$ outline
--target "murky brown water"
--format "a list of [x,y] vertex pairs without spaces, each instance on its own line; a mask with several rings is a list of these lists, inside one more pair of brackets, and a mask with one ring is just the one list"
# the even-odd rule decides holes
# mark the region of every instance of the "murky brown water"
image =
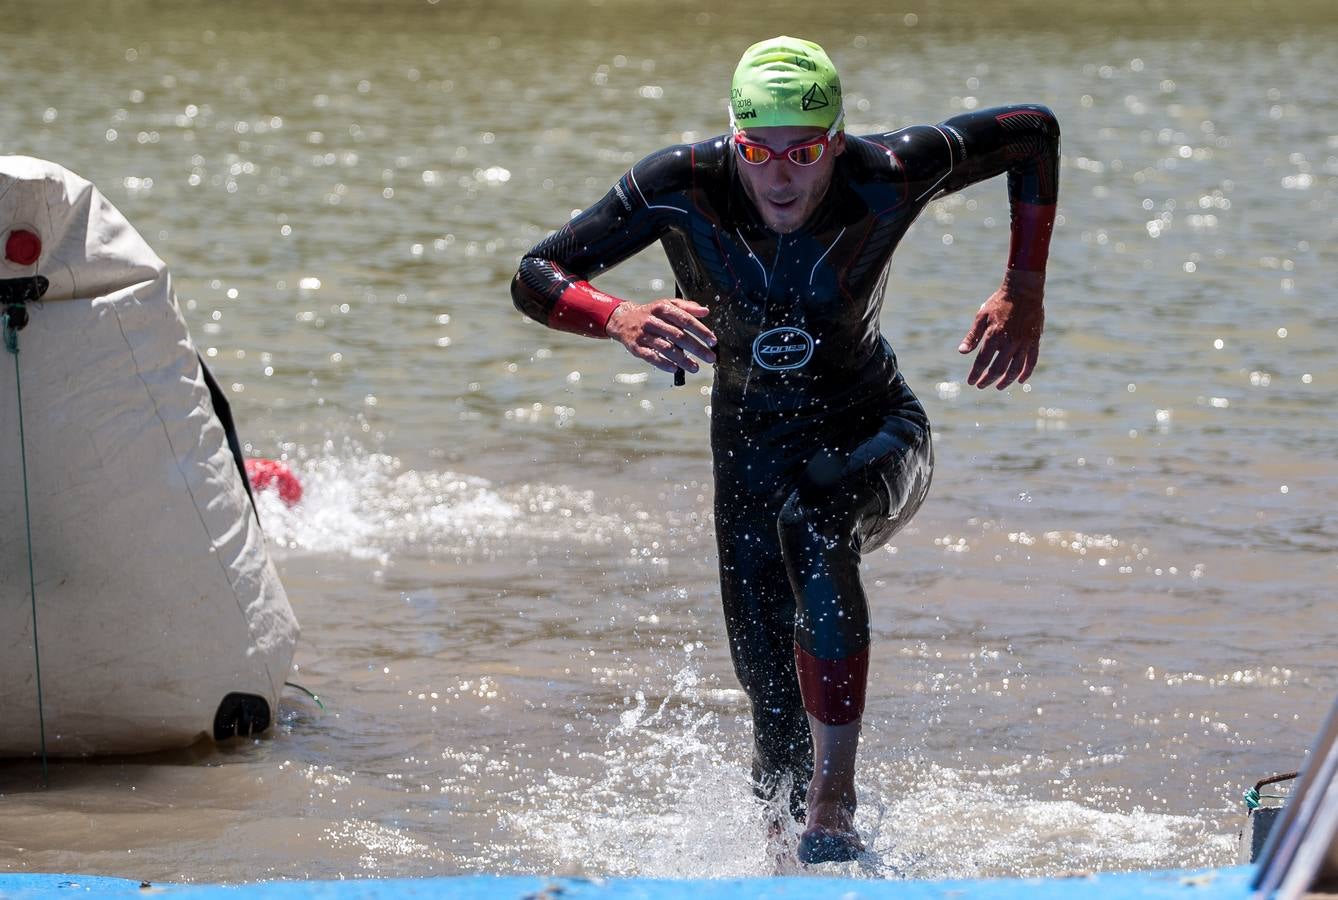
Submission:
[[[1234,862],[1243,788],[1262,775],[1294,768],[1338,687],[1332,595],[1338,534],[1332,285],[1338,233],[1338,15],[1328,3],[1027,3],[1008,15],[984,4],[914,2],[872,14],[859,3],[767,4],[763,10],[671,2],[190,4],[6,4],[0,39],[0,152],[50,157],[97,181],[172,265],[196,341],[208,353],[255,453],[296,458],[308,497],[292,512],[267,499],[262,514],[304,632],[293,679],[322,695],[326,711],[294,692],[273,738],[168,757],[56,764],[46,791],[33,763],[0,764],[0,870],[92,872],[161,880],[561,871],[681,876],[767,873],[758,814],[746,791],[747,715],[730,671],[716,595],[703,377],[676,391],[613,347],[546,331],[518,317],[506,289],[518,255],[658,145],[722,131],[726,79],[744,45],[782,30],[822,41],[843,70],[854,132],[938,120],[965,108],[1026,100],[1050,104],[1064,124],[1064,163],[1044,356],[1031,390],[974,393],[954,347],[1007,255],[1005,189],[991,182],[935,205],[898,252],[884,326],[936,425],[935,491],[912,527],[867,562],[876,628],[860,818],[879,860],[851,873],[924,878]],[[646,299],[663,291],[668,268],[656,251],[602,279],[608,290]]]

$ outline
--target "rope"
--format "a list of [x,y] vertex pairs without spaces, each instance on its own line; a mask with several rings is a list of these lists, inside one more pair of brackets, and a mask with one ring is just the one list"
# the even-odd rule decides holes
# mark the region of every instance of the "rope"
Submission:
[[318,695],[301,685],[291,682],[285,682],[285,686],[291,687],[300,691],[310,697],[318,706],[323,712],[327,709]]
[[[26,321],[26,312],[18,305],[5,308],[3,315],[3,340],[6,350],[14,356],[21,464],[22,469],[27,546],[33,630],[43,782],[44,786],[49,787],[49,775],[48,758],[45,736],[44,712],[38,632],[31,526],[31,517],[26,460],[26,442],[24,428],[19,359],[18,330]],[[10,323],[12,316],[21,322],[16,327]],[[13,316],[16,309],[20,311],[20,316]]]
[[1256,783],[1254,787],[1244,793],[1244,801],[1249,813],[1260,807],[1262,799],[1286,799],[1286,795],[1261,795],[1260,790],[1265,786],[1294,779],[1299,776],[1299,772],[1293,772],[1285,774],[1276,775],[1262,779]]

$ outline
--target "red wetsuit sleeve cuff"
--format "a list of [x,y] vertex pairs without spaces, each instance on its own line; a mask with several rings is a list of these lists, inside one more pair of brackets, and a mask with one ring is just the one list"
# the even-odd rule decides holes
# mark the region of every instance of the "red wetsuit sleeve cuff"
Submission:
[[555,329],[597,338],[607,337],[606,325],[614,310],[624,301],[598,290],[585,281],[577,281],[569,285],[558,298],[548,316],[547,325]]
[[1027,271],[1044,272],[1046,265],[1056,212],[1055,204],[1042,205],[1013,200],[1011,204],[1011,238],[1008,268]]

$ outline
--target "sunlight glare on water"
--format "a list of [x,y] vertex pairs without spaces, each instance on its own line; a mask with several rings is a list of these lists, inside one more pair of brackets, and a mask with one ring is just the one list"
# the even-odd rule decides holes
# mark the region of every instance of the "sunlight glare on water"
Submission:
[[[229,397],[248,454],[285,459],[306,487],[297,507],[260,494],[261,521],[303,630],[290,680],[318,694],[325,708],[290,688],[272,736],[139,759],[54,763],[47,792],[29,762],[0,764],[0,871],[80,871],[165,881],[553,872],[718,877],[780,872],[748,783],[752,733],[719,612],[709,445],[709,371],[676,388],[613,346],[547,330],[516,313],[508,289],[519,257],[655,148],[722,133],[728,77],[741,49],[760,38],[755,11],[698,4],[483,2],[118,3],[115,16],[76,0],[13,9],[0,39],[0,72],[14,101],[0,106],[0,153],[48,157],[95,181],[168,263],[193,339]],[[1295,769],[1338,685],[1332,600],[1338,528],[1330,285],[1338,242],[1335,17],[1331,2],[1035,3],[1015,10],[955,0],[886,10],[838,0],[815,22],[807,4],[770,3],[767,28],[821,41],[841,68],[851,132],[883,131],[1004,103],[1045,102],[1063,123],[1061,199],[1047,283],[1047,332],[1031,383],[1002,392],[971,389],[956,345],[1007,259],[1008,207],[1000,179],[934,202],[906,236],[891,271],[881,325],[933,422],[937,467],[930,497],[911,525],[863,563],[874,638],[856,817],[871,853],[810,874],[936,878],[1228,864],[1238,860],[1243,790],[1262,776]],[[640,301],[666,295],[673,276],[654,248],[599,276],[600,288]]]

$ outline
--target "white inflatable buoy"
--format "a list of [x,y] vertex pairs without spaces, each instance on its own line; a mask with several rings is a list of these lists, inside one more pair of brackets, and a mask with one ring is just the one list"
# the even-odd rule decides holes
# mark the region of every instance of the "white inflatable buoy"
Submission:
[[[201,739],[261,732],[273,722],[299,629],[267,551],[247,489],[175,297],[169,271],[138,233],[92,184],[52,162],[0,155],[0,302],[8,302],[16,353],[0,351],[0,756],[71,755],[140,752],[182,747]],[[23,299],[43,285],[40,303]],[[20,443],[19,392],[25,440]]]

